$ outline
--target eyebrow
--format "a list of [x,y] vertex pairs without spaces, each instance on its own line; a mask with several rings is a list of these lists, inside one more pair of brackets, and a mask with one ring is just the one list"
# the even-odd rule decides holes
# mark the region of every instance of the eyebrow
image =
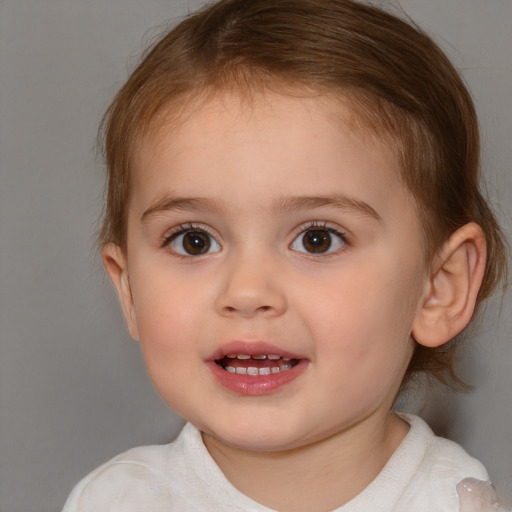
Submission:
[[170,197],[164,197],[153,204],[143,212],[140,218],[141,222],[144,222],[157,215],[163,213],[170,211],[188,211],[192,210],[205,211],[217,211],[222,208],[219,202],[212,199],[204,198]]
[[336,195],[314,196],[295,196],[279,198],[275,205],[276,212],[285,211],[293,211],[318,208],[326,206],[335,208],[344,211],[352,211],[359,214],[373,218],[380,221],[382,218],[375,209],[365,202],[360,200],[343,195],[335,194]]
[[[364,201],[359,200],[342,195],[336,194],[337,195],[313,196],[299,196],[281,197],[273,204],[275,213],[288,212],[325,207],[332,207],[344,211],[351,211],[378,220],[383,220],[377,211]],[[147,209],[143,213],[140,218],[141,222],[145,222],[151,218],[161,213],[172,211],[188,211],[193,210],[209,212],[221,210],[223,207],[221,202],[209,198],[193,197],[164,197],[153,204]]]

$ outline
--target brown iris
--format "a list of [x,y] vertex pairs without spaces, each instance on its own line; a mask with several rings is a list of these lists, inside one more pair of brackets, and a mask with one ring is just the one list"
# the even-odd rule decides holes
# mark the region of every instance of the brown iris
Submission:
[[331,246],[331,236],[328,231],[324,230],[316,230],[310,230],[305,233],[302,240],[303,247],[310,253],[323,253],[327,251]]
[[183,247],[186,252],[191,255],[201,255],[206,253],[210,250],[211,243],[209,235],[203,232],[197,231],[191,231],[183,234]]

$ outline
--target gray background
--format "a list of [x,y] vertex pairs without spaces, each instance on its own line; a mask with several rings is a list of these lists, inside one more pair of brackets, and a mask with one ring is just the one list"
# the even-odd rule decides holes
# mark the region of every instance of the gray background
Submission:
[[[113,290],[103,274],[94,244],[104,182],[102,164],[95,155],[95,132],[103,111],[146,45],[159,32],[163,24],[203,4],[200,0],[0,0],[0,166],[1,176],[0,199],[0,328],[0,511],[5,512],[51,512],[60,510],[69,491],[79,478],[110,457],[135,445],[169,441],[180,427],[180,421],[155,394],[144,370],[137,344],[128,339]],[[475,98],[482,124],[487,187],[510,237],[512,186],[510,164],[512,157],[512,0],[401,0],[405,11],[436,38],[464,75]],[[502,496],[512,502],[512,387],[511,300],[509,296],[491,303],[486,321],[479,325],[474,342],[466,350],[462,374],[477,387],[467,396],[430,392],[423,413],[439,431],[454,438],[486,464]]]

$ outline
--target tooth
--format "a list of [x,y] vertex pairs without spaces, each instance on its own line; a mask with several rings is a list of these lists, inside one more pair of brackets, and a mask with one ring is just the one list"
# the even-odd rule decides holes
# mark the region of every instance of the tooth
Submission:
[[227,372],[232,373],[236,373],[236,369],[234,367],[230,366],[226,366],[225,369]]
[[268,367],[264,367],[259,369],[259,375],[269,375],[270,373],[270,368]]
[[253,376],[258,375],[258,368],[254,367],[248,367],[247,370],[247,375],[249,375]]
[[276,374],[274,373],[278,373],[280,372],[280,368],[278,367],[271,367],[271,373]]
[[283,360],[287,362],[292,360],[290,359],[292,358],[287,357],[283,357]]
[[246,354],[238,354],[236,357],[241,360],[246,360],[251,358],[251,356]]
[[236,374],[244,375],[247,374],[247,368],[243,367],[237,367],[236,370]]
[[256,355],[252,356],[253,359],[258,360],[263,360],[267,358],[267,356],[263,354],[259,355]]
[[276,360],[280,359],[280,356],[279,355],[275,355],[269,354],[271,355],[267,355],[268,359],[272,360]]
[[291,369],[291,364],[284,364],[280,366],[280,371],[285,371]]
[[227,357],[231,359],[233,359],[237,357],[237,355],[235,354],[228,354]]

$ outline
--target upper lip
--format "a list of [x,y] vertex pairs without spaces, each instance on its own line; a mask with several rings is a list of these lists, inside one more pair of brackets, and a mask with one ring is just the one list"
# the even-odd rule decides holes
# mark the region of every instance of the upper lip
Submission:
[[247,341],[237,340],[225,343],[211,354],[207,359],[213,361],[219,360],[230,354],[243,354],[251,356],[266,355],[277,355],[292,359],[306,359],[304,356],[281,348],[273,344],[262,341]]

